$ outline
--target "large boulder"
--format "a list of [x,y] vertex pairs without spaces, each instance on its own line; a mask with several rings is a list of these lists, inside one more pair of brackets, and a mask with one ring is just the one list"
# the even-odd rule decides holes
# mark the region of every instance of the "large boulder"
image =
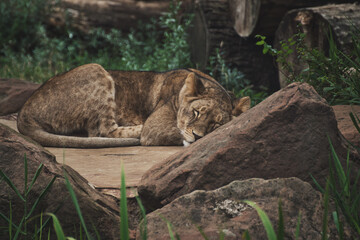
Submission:
[[0,116],[18,112],[26,101],[31,95],[41,84],[38,84],[27,82],[23,80],[15,79],[0,79]]
[[[39,145],[4,125],[0,124],[0,168],[2,172],[6,174],[20,192],[24,193],[24,156],[26,155],[28,166],[28,187],[38,167],[42,163],[44,166],[27,199],[28,203],[27,207],[28,211],[54,176],[57,177],[50,190],[46,196],[40,202],[32,216],[38,216],[42,213],[55,213],[59,219],[64,231],[66,235],[75,237],[80,234],[80,221],[65,184],[64,174],[66,173],[78,200],[82,213],[87,224],[88,230],[95,236],[94,226],[103,239],[119,239],[119,219],[118,206],[115,200],[107,197],[91,187],[86,180],[70,167],[57,163],[54,156]],[[9,218],[10,212],[9,207],[11,202],[12,223],[19,224],[24,213],[24,204],[11,188],[10,188],[2,178],[0,190],[0,212]],[[30,233],[34,233],[34,227],[39,225],[40,219],[38,217],[28,223],[27,227]],[[8,235],[5,230],[0,232],[0,239],[7,239]],[[0,226],[8,226],[8,224],[0,217]],[[54,228],[50,233],[55,234]],[[52,228],[51,221],[48,227]],[[47,234],[47,230],[43,231]]]
[[[296,177],[313,184],[312,175],[323,184],[328,173],[329,155],[329,142],[327,136],[330,138],[339,156],[346,156],[347,148],[346,143],[338,129],[333,110],[316,92],[311,86],[305,83],[294,83],[275,93],[253,108],[199,140],[183,151],[175,154],[154,166],[144,174],[138,188],[139,194],[148,211],[153,210],[169,203],[176,198],[196,190],[212,190],[223,186],[235,180],[242,180],[252,178],[262,178],[266,179]],[[354,161],[353,170],[359,169],[360,156],[354,150],[350,155]]]
[[[324,210],[322,197],[320,192],[314,190],[311,185],[296,178],[288,178],[286,179],[274,179],[270,180],[256,179],[252,179],[241,181],[235,181],[224,187],[211,191],[206,191],[200,190],[181,196],[169,204],[147,215],[147,232],[148,240],[152,239],[156,240],[169,239],[169,232],[166,221],[172,223],[172,230],[183,240],[203,239],[199,229],[201,229],[208,239],[220,239],[220,230],[225,234],[225,239],[242,239],[242,235],[247,229],[252,239],[267,239],[266,232],[264,227],[255,209],[244,203],[243,200],[249,200],[255,202],[269,217],[273,225],[275,232],[278,226],[279,217],[278,206],[280,199],[284,219],[285,233],[286,239],[295,239],[295,234],[299,213],[301,213],[300,220],[301,226],[299,239],[321,239],[322,222]],[[333,224],[329,224],[330,231],[328,233],[331,239],[337,239]],[[138,227],[137,239],[141,239],[140,232],[140,227]]]

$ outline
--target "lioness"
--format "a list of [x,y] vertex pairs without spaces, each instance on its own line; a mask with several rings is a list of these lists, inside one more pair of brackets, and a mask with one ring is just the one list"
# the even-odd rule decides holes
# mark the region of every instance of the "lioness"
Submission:
[[17,126],[21,133],[30,137],[44,146],[61,147],[108,147],[134,145],[188,145],[220,126],[231,120],[233,115],[238,115],[250,108],[250,97],[234,100],[224,88],[211,77],[199,71],[192,69],[181,69],[161,73],[151,72],[107,71],[101,66],[97,64],[87,64],[52,78],[42,85],[27,101],[22,108],[18,116]]

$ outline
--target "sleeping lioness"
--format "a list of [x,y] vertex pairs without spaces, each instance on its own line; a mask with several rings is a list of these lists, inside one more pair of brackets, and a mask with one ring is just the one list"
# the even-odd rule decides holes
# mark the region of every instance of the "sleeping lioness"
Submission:
[[98,64],[88,64],[76,68],[61,75],[53,77],[36,90],[24,105],[18,116],[17,126],[20,132],[30,137],[44,146],[61,147],[108,147],[134,145],[188,145],[229,121],[232,117],[250,109],[250,97],[234,100],[222,86],[209,76],[196,70],[188,69],[174,70],[162,73],[150,72],[107,71]]

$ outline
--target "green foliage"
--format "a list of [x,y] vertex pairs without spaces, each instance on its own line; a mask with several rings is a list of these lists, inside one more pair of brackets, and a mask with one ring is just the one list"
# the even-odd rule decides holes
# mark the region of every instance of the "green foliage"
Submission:
[[83,217],[81,211],[80,207],[78,203],[77,198],[73,189],[70,183],[66,173],[64,171],[64,176],[66,184],[66,186],[69,192],[71,198],[74,204],[75,208],[80,220],[82,228],[83,228],[88,239],[91,239],[90,235],[88,231]]
[[261,220],[262,221],[266,231],[268,239],[271,240],[276,240],[278,239],[273,227],[270,220],[265,212],[258,206],[257,206],[255,202],[249,201],[243,201],[252,207],[256,210]]
[[[360,104],[360,31],[355,29],[352,31],[353,43],[351,51],[347,52],[341,50],[337,47],[330,30],[328,35],[329,47],[329,51],[325,53],[318,49],[308,47],[305,43],[305,33],[297,33],[292,37],[284,41],[280,42],[281,49],[275,49],[266,42],[266,37],[258,35],[256,36],[259,40],[256,44],[263,47],[263,54],[267,53],[276,57],[287,77],[289,82],[306,82],[312,85],[320,95],[326,99],[331,105],[342,104]],[[295,51],[301,64],[307,66],[304,70],[299,73],[295,71],[294,66],[287,60],[290,54],[293,54]]]
[[245,78],[244,74],[235,68],[230,67],[226,64],[224,59],[222,56],[223,54],[219,48],[217,48],[215,56],[211,56],[209,61],[210,65],[208,69],[210,75],[216,79],[224,88],[234,93],[236,97],[240,97],[249,96],[252,102],[252,106],[253,106],[260,102],[268,96],[265,88],[263,91],[257,91],[253,89],[253,86],[249,80]]
[[[153,20],[151,24],[140,25],[139,29],[130,33],[126,39],[124,39],[121,45],[122,60],[126,70],[150,70],[163,71],[171,69],[191,67],[193,65],[190,60],[190,52],[187,40],[187,28],[191,25],[192,15],[185,15],[184,19],[179,19],[179,11],[181,6],[181,2],[175,5],[173,1],[170,5],[170,11],[162,16],[157,20]],[[160,30],[156,29],[160,26]]]
[[350,174],[352,167],[350,164],[350,154],[349,150],[346,158],[345,167],[342,165],[329,137],[328,136],[329,146],[330,144],[331,158],[329,163],[330,167],[330,174],[325,191],[318,183],[313,177],[313,179],[318,188],[325,196],[326,201],[326,193],[333,199],[335,203],[336,211],[332,213],[334,222],[339,234],[341,240],[344,232],[343,226],[345,225],[340,221],[339,215],[342,213],[345,218],[346,222],[351,226],[356,233],[360,236],[360,194],[359,187],[360,169],[358,172],[353,183],[351,180],[353,179]]
[[147,238],[147,223],[146,212],[144,207],[139,197],[137,195],[136,198],[138,205],[139,206],[142,217],[142,221],[140,223],[140,227],[139,225],[140,231],[140,236],[142,240],[146,240]]
[[4,51],[4,49],[11,48],[15,52],[29,52],[36,46],[43,23],[50,12],[50,9],[56,1],[44,0],[34,0],[30,1],[20,0],[2,0],[0,3],[0,46],[2,46],[0,53]]
[[[10,217],[8,218],[2,213],[0,213],[0,217],[6,221],[9,225],[9,239],[18,239],[20,234],[26,237],[30,235],[27,228],[27,224],[31,219],[33,213],[36,208],[41,200],[42,200],[49,190],[56,179],[56,175],[43,190],[30,208],[30,212],[28,209],[29,202],[28,197],[34,184],[38,178],[43,168],[43,164],[40,164],[31,181],[30,186],[28,183],[28,168],[26,154],[24,157],[24,192],[21,194],[17,188],[4,172],[0,169],[0,176],[16,194],[20,198],[24,205],[24,213],[22,218],[19,224],[15,224],[12,219],[11,204],[10,205]],[[45,223],[40,225],[40,231],[44,228],[47,223],[47,220]],[[13,227],[16,231],[13,237]]]
[[[181,1],[171,4],[170,11],[151,23],[145,24],[139,24],[139,28],[126,35],[115,29],[106,32],[102,29],[94,29],[87,34],[82,33],[69,27],[55,34],[48,32],[41,21],[51,9],[50,0],[35,0],[44,9],[50,9],[44,12],[41,8],[25,8],[21,11],[36,11],[27,14],[30,20],[23,21],[23,14],[12,14],[13,1],[8,0],[1,3],[1,9],[4,13],[1,17],[9,17],[5,22],[23,22],[15,28],[1,27],[18,33],[2,32],[8,37],[1,40],[8,44],[0,44],[0,77],[15,77],[37,82],[42,82],[54,75],[63,72],[80,65],[92,62],[100,64],[108,69],[129,70],[146,70],[163,71],[171,69],[191,67],[189,46],[186,41],[187,37],[186,29],[191,24],[191,16],[186,15],[180,20],[179,13]],[[30,2],[26,0],[15,0],[22,6]],[[29,31],[33,35],[27,35],[25,31]],[[29,17],[35,15],[38,17]]]

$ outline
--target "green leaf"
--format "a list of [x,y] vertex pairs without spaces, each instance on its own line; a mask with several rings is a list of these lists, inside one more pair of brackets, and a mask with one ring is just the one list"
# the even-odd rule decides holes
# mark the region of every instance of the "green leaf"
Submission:
[[52,218],[53,224],[54,229],[58,240],[66,240],[66,238],[60,223],[58,219],[54,214],[50,213],[46,213],[46,215],[48,215]]
[[169,233],[170,238],[171,240],[175,240],[174,234],[172,228],[172,226],[170,222],[166,221]]
[[349,193],[348,179],[347,180],[346,175],[340,161],[334,148],[332,144],[331,140],[329,136],[328,137],[327,135],[330,146],[332,157],[334,161],[335,167],[336,172],[338,177],[340,181],[340,186],[345,192],[348,196]]
[[265,54],[269,51],[269,48],[265,48],[264,46],[262,53]]
[[43,164],[41,163],[38,168],[34,176],[33,177],[33,178],[27,192],[26,193],[27,196],[28,194],[32,188],[33,185],[37,179],[42,170],[43,166]]
[[278,226],[277,236],[277,240],[283,240],[285,235],[284,234],[285,229],[284,222],[282,207],[281,200],[279,200],[278,207],[278,213],[279,217]]
[[[360,125],[360,120],[356,114],[355,116],[352,112],[350,113],[349,114],[349,115],[355,127],[360,134],[360,128],[359,123]],[[356,120],[355,118],[356,115]]]
[[246,231],[242,234],[242,239],[249,240],[251,240],[248,230],[244,230]]
[[198,230],[203,238],[205,240],[209,240],[209,239],[206,235],[205,233],[200,226],[195,225]]
[[136,198],[138,205],[140,209],[140,211],[142,215],[143,220],[142,221],[140,224],[140,233],[141,239],[146,240],[147,238],[147,223],[146,212],[144,207],[142,203],[140,198],[138,196],[134,197]]
[[79,205],[74,191],[71,185],[67,176],[66,172],[64,170],[64,177],[66,182],[66,186],[70,194],[72,200],[74,204],[75,208],[80,220],[82,226],[85,232],[88,239],[91,239],[91,237],[87,229],[84,219],[82,215],[81,210]]
[[266,214],[261,208],[256,205],[256,203],[251,201],[245,200],[244,202],[251,206],[251,207],[255,208],[263,224],[267,234],[268,239],[271,240],[275,240],[277,239],[276,234],[270,221],[270,220]]
[[299,238],[300,232],[301,217],[301,213],[299,210],[299,214],[298,216],[296,228],[295,235],[295,240],[297,240]]
[[31,215],[39,203],[43,198],[49,190],[56,179],[56,176],[54,176],[53,179],[52,179],[41,193],[37,199],[36,200],[28,214],[27,213],[26,219],[28,219]]
[[1,169],[0,171],[0,175],[10,187],[10,188],[14,190],[14,191],[23,202],[25,202],[25,200],[18,190],[14,185],[12,182]]

